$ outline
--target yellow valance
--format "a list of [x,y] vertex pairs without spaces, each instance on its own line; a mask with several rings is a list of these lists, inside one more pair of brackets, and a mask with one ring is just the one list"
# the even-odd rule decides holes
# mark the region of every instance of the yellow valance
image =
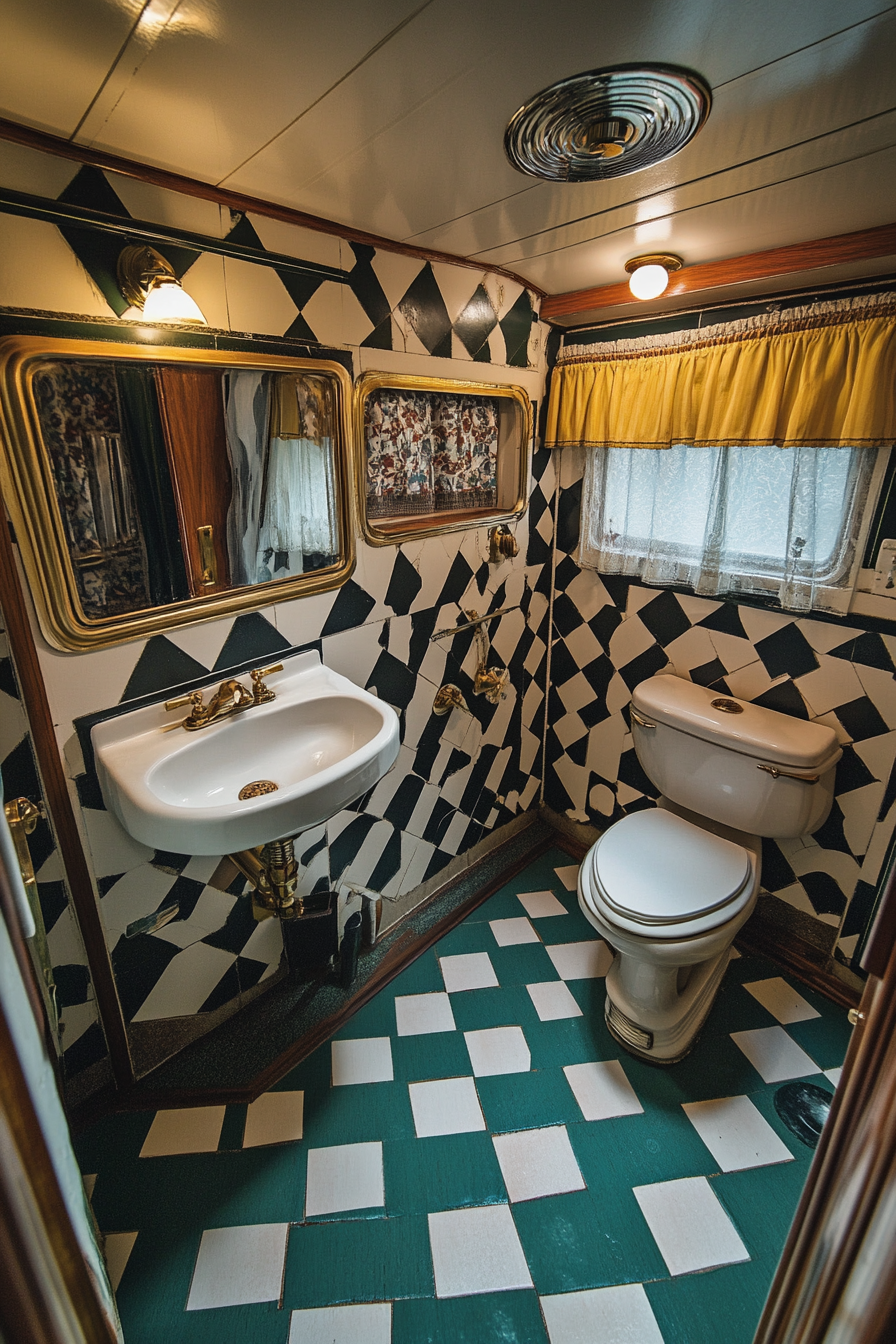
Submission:
[[552,375],[546,441],[548,448],[578,445],[632,448],[667,448],[673,445],[724,446],[887,446],[896,442],[896,303],[890,295],[855,301],[843,309],[784,322],[764,317],[759,327],[752,322],[601,346],[567,347]]

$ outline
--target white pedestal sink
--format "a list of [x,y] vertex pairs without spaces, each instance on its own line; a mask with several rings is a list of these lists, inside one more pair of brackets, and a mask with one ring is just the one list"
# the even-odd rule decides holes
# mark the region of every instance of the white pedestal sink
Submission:
[[[321,823],[369,790],[394,764],[399,751],[399,721],[392,707],[321,664],[318,654],[310,651],[285,660],[283,671],[269,678],[276,698],[189,733],[161,703],[111,718],[91,729],[98,775],[106,806],[134,838],[154,848],[195,855],[216,855],[251,849],[298,833]],[[275,787],[269,792],[241,800],[239,791],[259,780]]]

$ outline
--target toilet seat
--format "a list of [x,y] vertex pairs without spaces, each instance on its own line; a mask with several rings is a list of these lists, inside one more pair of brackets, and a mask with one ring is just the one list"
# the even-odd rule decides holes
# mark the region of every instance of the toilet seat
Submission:
[[756,863],[747,849],[662,808],[653,808],[626,816],[608,830],[593,847],[582,870],[582,897],[595,914],[622,929],[649,939],[689,938],[716,928],[736,917],[753,895]]

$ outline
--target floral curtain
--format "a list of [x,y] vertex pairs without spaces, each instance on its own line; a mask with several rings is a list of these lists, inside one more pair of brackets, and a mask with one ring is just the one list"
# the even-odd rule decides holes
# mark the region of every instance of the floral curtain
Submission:
[[398,517],[452,510],[495,508],[497,495],[496,471],[499,415],[497,399],[470,395],[382,388],[367,398],[365,405],[365,433],[367,457],[367,511],[370,518]]

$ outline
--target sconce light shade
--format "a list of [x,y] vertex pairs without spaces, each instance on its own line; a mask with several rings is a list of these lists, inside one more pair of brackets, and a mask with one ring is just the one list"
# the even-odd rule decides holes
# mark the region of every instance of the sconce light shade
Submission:
[[144,320],[156,323],[185,323],[206,324],[206,320],[197,304],[182,288],[169,262],[154,249],[145,245],[129,245],[121,251],[117,266],[117,276],[122,295],[131,306],[142,309]]
[[628,260],[625,265],[625,269],[629,274],[629,287],[633,296],[641,301],[658,297],[664,293],[668,285],[670,272],[680,269],[682,265],[681,258],[668,254],[650,254]]

